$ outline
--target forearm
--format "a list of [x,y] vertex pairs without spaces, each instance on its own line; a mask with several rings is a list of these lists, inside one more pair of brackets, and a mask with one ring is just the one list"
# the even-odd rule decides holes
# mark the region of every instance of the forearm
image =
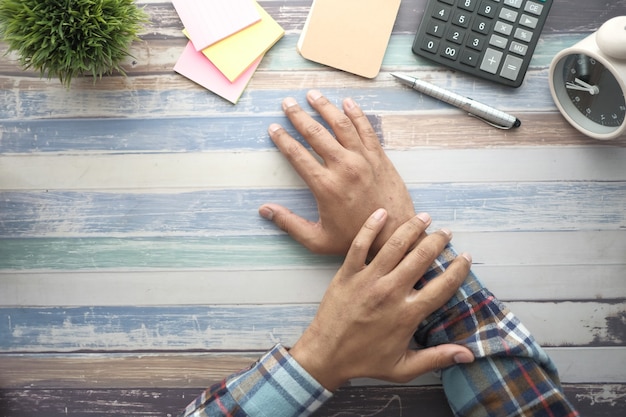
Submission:
[[247,416],[258,417],[304,417],[310,415],[333,395],[326,390],[305,371],[289,354],[283,346],[277,345],[262,357],[250,368],[229,377],[208,389],[188,406],[180,417],[217,417],[222,416],[243,417]]
[[[456,343],[466,346],[474,353],[476,360],[473,364],[458,365],[447,369],[442,374],[444,387],[451,407],[457,416],[541,416],[545,415],[572,416],[578,415],[562,393],[557,368],[521,322],[470,273],[464,284],[450,302],[422,323],[415,336],[418,343],[424,346],[431,346],[447,343]],[[444,252],[435,265],[420,284],[422,285],[446,268],[449,261],[455,257],[453,249],[449,248]]]

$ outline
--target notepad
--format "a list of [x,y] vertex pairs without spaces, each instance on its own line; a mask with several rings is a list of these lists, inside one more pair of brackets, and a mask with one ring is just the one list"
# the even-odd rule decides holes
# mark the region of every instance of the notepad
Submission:
[[202,52],[198,52],[190,40],[175,65],[174,70],[175,71],[234,104],[236,104],[256,70],[262,59],[261,55],[237,80],[231,82],[206,58]]
[[[250,26],[226,38],[201,51],[230,81],[234,81],[254,62],[261,56],[267,52],[285,33],[282,28],[258,3],[254,2],[261,17],[261,21]],[[188,37],[192,37],[187,29],[185,33]]]
[[256,4],[253,0],[171,0],[184,26],[189,33],[195,48],[199,51],[261,20]]
[[314,0],[297,45],[297,49],[304,58],[368,78],[374,78],[379,72],[401,2],[400,0]]

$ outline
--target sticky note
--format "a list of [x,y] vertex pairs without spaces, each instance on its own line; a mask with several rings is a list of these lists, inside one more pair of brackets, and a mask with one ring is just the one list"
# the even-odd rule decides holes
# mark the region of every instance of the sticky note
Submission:
[[221,72],[217,67],[210,62],[202,52],[197,51],[192,42],[189,41],[174,67],[175,71],[200,85],[234,104],[236,104],[256,70],[262,59],[262,56],[252,63],[238,79],[231,83]]
[[386,50],[399,9],[401,0],[314,0],[297,44],[297,49],[304,58],[368,78],[374,78],[379,73]]
[[[202,51],[209,60],[231,81],[235,80],[254,62],[261,56],[265,54],[285,33],[281,26],[259,5],[255,2],[258,11],[262,20],[231,36],[216,43]],[[194,43],[195,41],[188,31],[185,31]]]
[[184,26],[189,33],[195,48],[199,51],[255,23],[260,21],[261,17],[253,0],[171,0]]

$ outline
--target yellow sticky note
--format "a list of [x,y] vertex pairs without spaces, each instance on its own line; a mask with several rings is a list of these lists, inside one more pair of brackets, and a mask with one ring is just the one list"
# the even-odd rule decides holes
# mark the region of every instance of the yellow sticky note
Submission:
[[[284,30],[259,4],[254,2],[261,16],[261,21],[250,26],[214,44],[207,48],[201,51],[224,75],[229,80],[233,82],[242,74],[260,57],[268,50],[284,35]],[[189,37],[188,31],[184,30],[185,35]]]

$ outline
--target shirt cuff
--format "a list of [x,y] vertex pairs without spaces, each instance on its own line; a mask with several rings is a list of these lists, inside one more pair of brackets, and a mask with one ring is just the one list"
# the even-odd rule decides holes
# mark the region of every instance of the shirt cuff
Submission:
[[249,370],[234,376],[226,382],[226,386],[232,397],[247,415],[274,417],[308,416],[315,411],[323,404],[332,397],[332,393],[327,390],[312,377],[288,352],[285,348],[278,344],[256,362]]

